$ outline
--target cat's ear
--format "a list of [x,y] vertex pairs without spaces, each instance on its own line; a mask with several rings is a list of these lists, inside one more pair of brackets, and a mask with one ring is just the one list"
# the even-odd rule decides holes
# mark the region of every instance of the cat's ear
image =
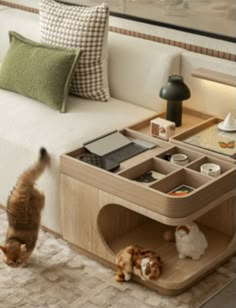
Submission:
[[27,251],[27,249],[26,244],[21,244],[20,247],[21,253],[26,253]]
[[5,255],[7,251],[7,250],[6,246],[1,246],[0,244],[0,250],[2,250]]
[[149,249],[142,249],[141,251],[141,255],[145,255],[151,252],[150,251]]
[[177,226],[177,230],[176,228],[177,231],[181,230],[186,231],[184,232],[188,235],[190,233],[190,229],[185,225],[184,225]]

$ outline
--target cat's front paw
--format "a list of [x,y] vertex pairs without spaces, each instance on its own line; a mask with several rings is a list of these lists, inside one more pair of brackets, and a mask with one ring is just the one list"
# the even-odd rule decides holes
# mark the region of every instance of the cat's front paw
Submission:
[[125,281],[129,281],[131,278],[131,274],[127,273],[124,273],[124,279]]
[[117,272],[116,277],[116,281],[119,282],[124,282],[125,281],[125,277],[124,274],[118,274]]

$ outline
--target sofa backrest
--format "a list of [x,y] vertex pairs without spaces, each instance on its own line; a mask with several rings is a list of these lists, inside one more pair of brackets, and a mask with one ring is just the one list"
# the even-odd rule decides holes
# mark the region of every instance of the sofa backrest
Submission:
[[[181,49],[133,37],[130,37],[120,34],[109,32],[108,39],[109,52],[108,71],[108,76],[111,95],[112,97],[158,111],[163,111],[165,103],[159,96],[160,87],[166,84],[169,74],[180,72],[180,59]],[[9,45],[8,30],[16,31],[23,35],[36,41],[40,41],[39,25],[38,21],[39,15],[10,8],[0,11],[0,63],[3,58]]]
[[110,32],[109,35],[109,64],[108,62],[110,88],[111,96],[123,100],[157,111],[163,111],[165,103],[159,96],[160,88],[166,84],[170,74],[180,74],[180,62],[182,49],[177,47],[167,45],[138,38]]
[[38,23],[39,15],[20,10],[8,8],[0,11],[0,61],[1,63],[9,45],[9,40],[8,31],[15,31],[30,39],[37,41],[40,41],[40,36]]
[[192,76],[193,70],[197,68],[202,68],[209,69],[212,71],[223,73],[235,76],[236,81],[236,63],[228,60],[221,59],[214,57],[208,56],[186,51],[182,52],[181,67],[181,73],[191,90],[191,99],[184,102],[184,106],[194,109],[206,112],[207,113],[224,117],[230,110],[236,117],[236,87],[229,86],[214,82],[197,78]]
[[[194,68],[202,67],[229,74],[236,75],[236,63],[234,62],[186,51],[180,48],[120,34],[109,32],[109,59],[108,63],[109,81],[111,96],[123,100],[155,110],[159,112],[165,110],[165,101],[159,97],[159,90],[167,81],[169,74],[179,73],[183,76],[185,81],[191,89],[191,99],[184,102],[184,106],[220,116],[225,116],[229,110],[236,115],[236,88],[210,82],[196,78],[191,75]],[[40,37],[38,22],[39,15],[19,10],[7,8],[3,9],[1,7],[0,14],[0,63],[5,54],[9,44],[8,31],[11,30],[16,31],[34,40],[39,41]]]

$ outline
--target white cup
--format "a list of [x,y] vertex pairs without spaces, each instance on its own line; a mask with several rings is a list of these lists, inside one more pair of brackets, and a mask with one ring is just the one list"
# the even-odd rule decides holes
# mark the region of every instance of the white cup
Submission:
[[200,168],[201,173],[208,176],[216,177],[220,175],[221,173],[221,169],[220,165],[212,163],[205,163],[201,165]]
[[180,153],[175,153],[177,154],[173,154],[171,157],[170,162],[175,164],[183,166],[187,164],[189,161],[189,159],[187,155]]

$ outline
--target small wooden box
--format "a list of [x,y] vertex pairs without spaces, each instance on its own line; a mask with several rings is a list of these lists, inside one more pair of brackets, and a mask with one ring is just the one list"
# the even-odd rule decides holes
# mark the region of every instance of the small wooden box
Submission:
[[169,121],[159,117],[150,121],[150,131],[151,135],[157,137],[167,140],[174,135],[176,126],[174,122]]

